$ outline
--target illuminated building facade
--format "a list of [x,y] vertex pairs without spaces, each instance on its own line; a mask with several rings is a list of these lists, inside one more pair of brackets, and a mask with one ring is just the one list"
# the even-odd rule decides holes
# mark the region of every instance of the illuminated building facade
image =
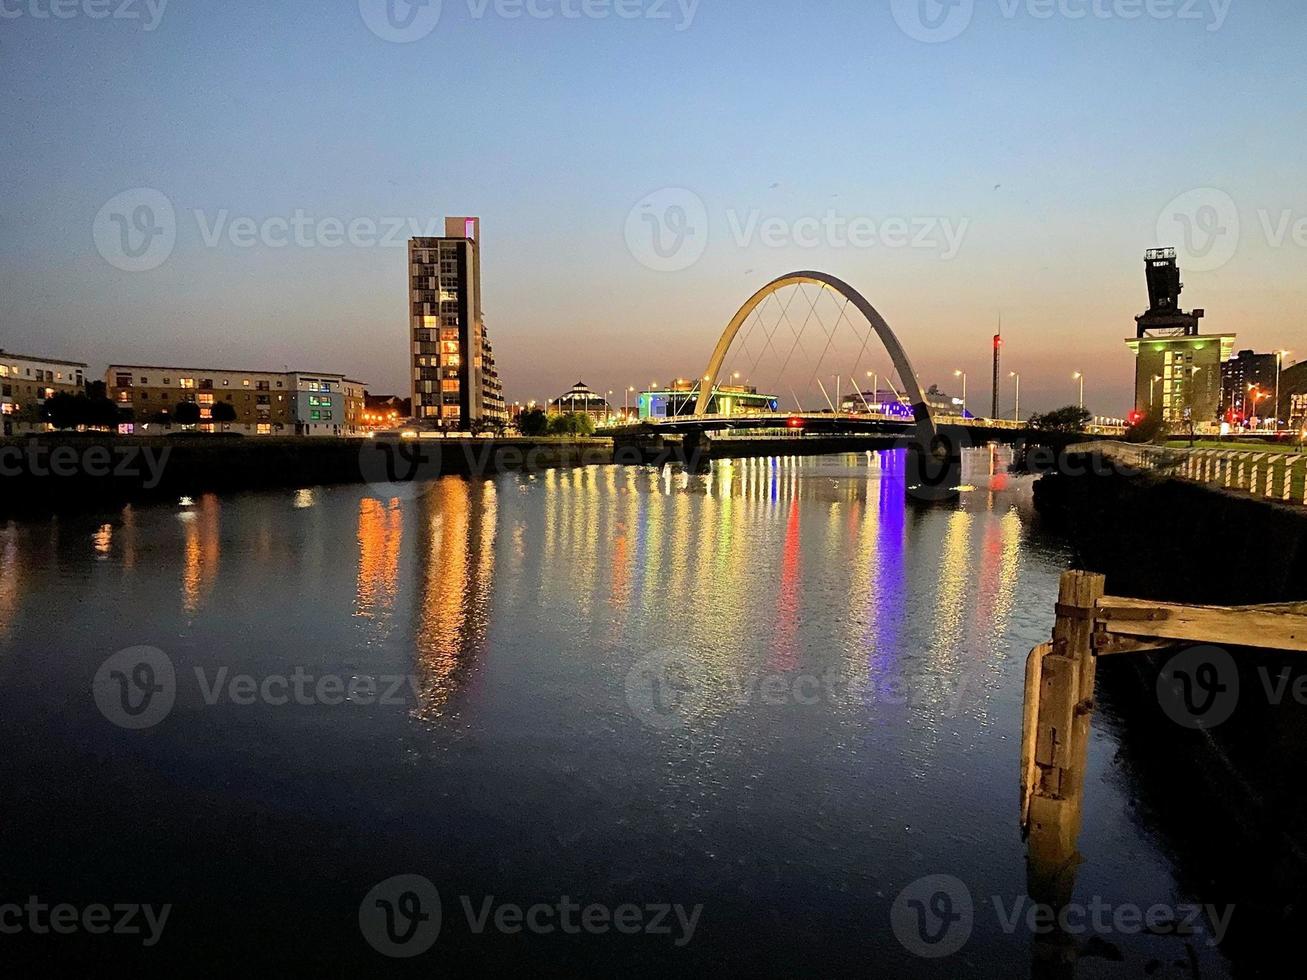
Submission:
[[[171,425],[178,405],[187,401],[199,408],[199,431],[227,431],[250,435],[346,436],[359,433],[364,402],[364,385],[341,374],[302,371],[260,372],[147,365],[110,365],[104,377],[108,396],[123,410],[131,412],[128,430],[141,431],[146,425]],[[231,422],[215,417],[219,403],[229,406],[235,417]]]
[[849,414],[877,414],[910,420],[914,418],[912,406],[906,398],[893,391],[879,390],[858,392],[842,396],[840,411]]
[[[677,379],[669,388],[641,391],[638,406],[640,419],[671,418],[694,414],[699,393],[698,382]],[[708,409],[708,414],[725,416],[772,413],[779,411],[779,401],[776,396],[759,393],[755,387],[747,385],[719,385],[713,390]]]
[[1145,262],[1150,304],[1148,310],[1136,318],[1136,336],[1125,341],[1136,357],[1135,418],[1153,415],[1174,426],[1182,426],[1190,422],[1197,426],[1214,425],[1221,408],[1222,366],[1234,349],[1235,334],[1200,334],[1204,310],[1185,312],[1178,305],[1183,286],[1174,249],[1152,249],[1146,253]]
[[49,398],[59,393],[77,394],[84,392],[87,366],[84,362],[75,362],[46,357],[15,354],[0,349],[0,415],[3,419],[3,431],[7,434],[12,431],[19,415],[26,408],[39,408]]
[[606,398],[593,391],[582,381],[578,381],[569,391],[548,402],[546,411],[550,414],[580,413],[589,415],[597,423],[609,420],[613,414],[610,404]]
[[1236,424],[1255,417],[1268,417],[1274,414],[1272,403],[1276,392],[1278,355],[1274,354],[1258,354],[1251,350],[1246,350],[1222,364],[1221,418]]
[[479,219],[472,217],[446,218],[444,238],[423,237],[410,239],[408,287],[414,417],[420,422],[460,432],[479,420],[507,420],[501,386],[485,327],[481,301],[481,269]]

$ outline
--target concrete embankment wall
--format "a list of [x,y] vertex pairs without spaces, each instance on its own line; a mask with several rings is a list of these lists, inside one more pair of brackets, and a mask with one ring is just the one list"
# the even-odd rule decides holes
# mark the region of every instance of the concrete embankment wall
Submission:
[[1077,551],[1081,568],[1106,574],[1108,593],[1141,598],[1225,605],[1307,600],[1307,507],[1283,504],[1176,479],[1158,477],[1116,466],[1097,454],[1080,453],[1061,457],[1055,471],[1042,477],[1035,485],[1035,504],[1042,517],[1067,535]]
[[[1205,881],[1185,883],[1205,900],[1235,904],[1239,910],[1235,941],[1246,946],[1265,941],[1282,929],[1285,909],[1307,907],[1307,705],[1292,693],[1307,686],[1307,655],[1230,647],[1234,676],[1219,677],[1237,693],[1230,717],[1202,731],[1179,724],[1162,708],[1158,677],[1177,651],[1100,658],[1096,699],[1122,724],[1121,764],[1135,772],[1140,808],[1192,866],[1204,868]],[[1094,453],[1060,458],[1056,472],[1044,476],[1035,484],[1035,502],[1044,523],[1065,533],[1077,553],[1074,566],[1106,574],[1108,594],[1191,604],[1232,605],[1307,601],[1307,509],[1115,466]]]
[[130,437],[52,435],[0,440],[0,509],[6,512],[96,506],[114,502],[202,493],[365,482],[372,483],[433,479],[446,475],[490,474],[500,470],[600,464],[612,462],[612,444],[606,439],[369,440],[365,439],[230,437]]

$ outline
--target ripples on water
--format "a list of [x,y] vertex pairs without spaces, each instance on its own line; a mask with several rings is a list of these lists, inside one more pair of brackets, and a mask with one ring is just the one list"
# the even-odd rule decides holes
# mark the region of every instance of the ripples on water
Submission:
[[[488,963],[555,955],[586,966],[825,972],[873,965],[890,974],[986,975],[1030,971],[1029,935],[1004,933],[992,904],[1024,895],[1024,852],[1015,821],[1022,668],[1028,649],[1047,638],[1064,551],[1037,531],[1027,487],[988,452],[968,456],[968,491],[955,507],[916,508],[905,504],[902,459],[894,454],[719,461],[708,474],[607,467],[436,481],[418,496],[347,487],[190,500],[89,518],[0,526],[0,676],[7,694],[5,783],[15,789],[8,882],[21,893],[175,904],[164,952],[221,962],[248,948],[255,961],[328,967],[372,960],[356,929],[359,898],[382,877],[422,873],[444,896],[445,925],[431,963],[468,954]],[[1180,900],[1167,859],[1128,816],[1130,789],[1113,763],[1114,734],[1103,730],[1094,743],[1078,893],[1147,905]],[[697,937],[682,949],[659,937],[472,936],[456,895],[512,901],[703,904]],[[889,907],[905,884],[930,873],[957,876],[976,898],[975,930],[963,953],[938,963],[913,958],[889,929]],[[141,733],[109,725],[88,693],[98,667],[113,651],[144,645],[159,648],[177,668],[176,704],[162,722]],[[313,677],[403,679],[389,704],[207,703],[215,679],[286,677],[297,671]],[[1158,940],[1116,938],[1132,966],[1177,952]]]

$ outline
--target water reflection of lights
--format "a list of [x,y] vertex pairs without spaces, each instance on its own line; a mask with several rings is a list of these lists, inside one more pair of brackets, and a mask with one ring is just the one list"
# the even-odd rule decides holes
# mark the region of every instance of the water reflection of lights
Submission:
[[497,490],[494,481],[472,483],[455,477],[439,480],[418,502],[418,611],[415,637],[420,687],[419,717],[432,718],[440,715],[457,688],[462,670],[476,662],[484,650],[492,594],[498,514]]
[[204,599],[211,590],[217,578],[221,548],[220,531],[220,501],[214,494],[205,494],[185,525],[185,537],[183,554],[182,587],[183,607],[187,613],[193,614],[198,611]]
[[311,489],[300,489],[295,492],[292,501],[292,506],[297,509],[305,509],[313,507],[318,501],[318,491]]
[[359,503],[358,530],[359,559],[356,595],[356,616],[377,620],[393,610],[398,590],[403,523],[403,512],[398,498],[385,503],[371,497],[363,497]]
[[92,544],[99,560],[106,560],[112,551],[113,529],[111,524],[102,524],[92,536]]
[[11,522],[0,532],[0,637],[6,637],[17,614],[21,593],[21,564],[19,559],[18,534],[16,525]]

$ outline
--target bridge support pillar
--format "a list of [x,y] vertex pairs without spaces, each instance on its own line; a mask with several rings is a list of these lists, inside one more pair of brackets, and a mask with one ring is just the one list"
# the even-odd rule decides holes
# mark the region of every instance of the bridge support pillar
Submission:
[[929,434],[919,429],[917,435],[906,443],[906,492],[910,499],[926,502],[943,502],[955,500],[960,496],[962,461],[962,448],[959,440],[942,432]]
[[685,466],[695,472],[702,472],[709,469],[711,461],[711,441],[707,433],[701,430],[689,430],[682,436],[682,455]]

